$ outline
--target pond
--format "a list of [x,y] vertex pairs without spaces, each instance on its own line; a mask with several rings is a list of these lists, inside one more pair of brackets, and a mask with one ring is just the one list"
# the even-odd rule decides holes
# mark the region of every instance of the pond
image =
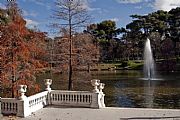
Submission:
[[[158,75],[162,79],[149,81],[150,80],[142,80],[143,76],[143,72],[141,71],[129,70],[120,70],[118,71],[94,71],[89,74],[90,73],[84,72],[77,72],[73,75],[74,85],[74,90],[92,90],[93,88],[90,83],[90,80],[94,78],[102,80],[100,81],[104,83],[105,83],[104,94],[105,92],[105,102],[106,106],[111,107],[128,107],[137,108],[135,107],[144,108],[162,108],[179,109],[180,107],[180,73],[178,72],[173,72],[169,73],[163,72],[158,73]],[[68,84],[67,79],[68,79],[67,75],[63,74],[55,74],[51,75],[46,73],[47,74],[43,74],[38,77],[38,81],[42,86],[42,88],[44,88],[43,81],[42,80],[46,78],[52,78],[53,80],[52,88],[55,89],[67,89]]]

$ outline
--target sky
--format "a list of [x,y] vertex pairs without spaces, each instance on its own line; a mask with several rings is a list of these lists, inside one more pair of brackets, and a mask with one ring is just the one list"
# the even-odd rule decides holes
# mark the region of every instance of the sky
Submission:
[[[94,23],[98,23],[104,20],[111,20],[116,21],[117,26],[118,28],[123,27],[124,27],[133,20],[129,16],[134,14],[143,15],[160,10],[168,11],[172,9],[173,8],[180,7],[180,0],[80,0],[82,1],[85,8],[87,8],[88,12],[88,13],[92,18],[91,22]],[[51,17],[53,12],[52,11],[54,7],[54,1],[56,0],[16,0],[20,8],[23,12],[23,16],[25,19],[27,23],[26,24],[27,27],[32,28],[35,26],[39,29],[44,32],[48,32],[49,36],[51,37],[55,36],[54,32],[55,30],[49,27],[49,24],[53,22]],[[5,8],[5,5],[7,0],[0,0],[0,8]]]

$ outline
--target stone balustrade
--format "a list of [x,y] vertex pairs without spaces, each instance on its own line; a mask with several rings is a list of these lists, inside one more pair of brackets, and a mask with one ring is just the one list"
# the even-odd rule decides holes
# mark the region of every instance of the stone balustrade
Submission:
[[45,82],[46,87],[45,91],[42,92],[28,97],[25,96],[25,94],[27,86],[25,85],[21,85],[18,87],[18,91],[20,95],[18,98],[1,98],[1,113],[4,114],[14,114],[20,117],[25,117],[31,115],[33,111],[34,112],[46,106],[50,105],[69,106],[81,107],[100,108],[104,108],[105,106],[104,101],[104,97],[105,95],[102,90],[104,89],[104,84],[99,82],[101,81],[96,79],[91,80],[91,84],[93,85],[94,89],[91,91],[75,91],[55,90],[51,90],[50,85],[52,84],[52,80],[50,79],[46,79]]
[[91,93],[87,91],[66,91],[54,90],[56,91],[51,91],[51,104],[54,105],[72,106],[90,107],[92,102],[92,93]]
[[1,110],[2,114],[17,114],[18,112],[18,100],[14,98],[1,98]]
[[28,102],[29,106],[29,110],[30,112],[34,112],[48,105],[48,91],[45,91],[34,95],[27,98],[29,103]]

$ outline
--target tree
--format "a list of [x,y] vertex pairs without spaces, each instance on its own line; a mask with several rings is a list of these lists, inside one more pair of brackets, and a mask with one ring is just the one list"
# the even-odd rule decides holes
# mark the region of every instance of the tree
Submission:
[[[136,30],[141,31],[147,36],[144,37],[146,37],[152,32],[158,31],[162,35],[168,27],[167,22],[167,21],[169,17],[169,16],[168,12],[162,10],[158,10],[158,11],[151,13],[150,13],[147,15],[142,15],[144,16],[138,15],[131,15],[131,16],[134,20],[129,24],[134,24],[133,27],[136,27]],[[134,26],[135,25],[137,26]]]
[[7,15],[6,10],[0,8],[0,25],[3,25],[8,23],[10,19],[9,18]]
[[[92,35],[85,33],[80,33],[74,36],[74,42],[73,47],[74,45],[74,50],[73,54],[74,52],[73,60],[75,64],[74,63],[74,68],[77,69],[82,69],[88,70],[89,73],[90,71],[90,66],[95,65],[99,60],[99,48],[94,44],[92,39],[93,39]],[[87,66],[87,69],[85,68],[83,68],[83,66]],[[79,67],[82,66],[82,68]]]
[[[87,33],[77,33],[72,37],[73,41],[72,46],[73,46],[72,53],[72,58],[71,56],[72,62],[72,70],[75,71],[83,71],[87,70],[89,73],[91,66],[96,65],[99,59],[99,48],[94,44],[92,39],[93,39],[92,35],[91,35]],[[53,67],[54,68],[53,71],[62,73],[66,73],[67,70],[68,72],[69,64],[69,59],[68,61],[69,55],[69,42],[66,35],[68,34],[63,34],[63,36],[54,38],[53,42],[54,42],[52,59]],[[77,78],[73,76],[74,74],[74,72],[72,76],[72,81],[73,81]]]
[[[115,55],[114,54],[115,51],[113,51],[116,46],[117,46],[116,43],[119,43],[115,39],[118,34],[120,33],[120,29],[116,28],[116,24],[115,21],[110,20],[106,20],[96,24],[92,24],[87,27],[87,31],[85,31],[93,35],[96,39],[94,41],[95,44],[99,44],[100,45],[101,53],[100,51],[101,55],[101,61],[107,60],[110,59],[114,59]],[[112,52],[109,52],[110,51]]]
[[[16,94],[15,90],[19,84],[24,84],[28,85],[29,88],[34,88],[33,92],[37,92],[39,90],[39,86],[35,83],[35,73],[39,71],[44,65],[44,62],[38,57],[43,55],[42,54],[43,50],[44,52],[43,46],[42,44],[45,38],[45,34],[41,32],[30,30],[25,27],[26,21],[22,18],[21,13],[16,3],[14,2],[10,2],[7,7],[6,13],[9,20],[10,21],[5,24],[1,24],[0,26],[1,30],[0,52],[0,59],[2,62],[0,63],[1,69],[0,75],[2,83],[4,88],[11,88],[11,94],[14,98]],[[8,81],[12,81],[11,83]]]
[[127,57],[127,60],[129,60],[131,56],[132,59],[135,59],[136,54],[138,58],[139,56],[141,57],[143,56],[139,53],[143,53],[143,46],[140,50],[140,46],[139,46],[141,43],[144,36],[142,31],[141,30],[141,22],[140,20],[136,20],[126,25],[126,33],[123,39],[125,39],[125,42],[127,50],[125,53]]
[[110,20],[106,20],[99,23],[95,24],[92,24],[87,27],[87,32],[88,32],[95,36],[99,39],[99,42],[107,41],[107,42],[112,39],[116,37],[120,32],[120,29],[115,27],[117,26],[116,25],[115,21]]
[[[98,62],[99,49],[93,44],[92,37],[90,34],[84,33],[78,33],[72,38],[73,40],[72,58],[72,62],[73,70],[88,70],[88,72],[90,68],[89,67],[95,63]],[[60,61],[58,63],[60,64],[62,70],[67,70],[68,62],[67,60],[68,56],[67,52],[68,54],[69,47],[67,43],[67,40],[63,38],[56,38],[56,40],[58,43],[58,45],[54,48],[56,49],[55,56],[59,56],[55,59],[59,59],[56,61]],[[88,66],[88,69],[87,69],[83,67]],[[65,67],[62,67],[63,66]]]
[[98,34],[102,37],[103,37],[108,40],[112,39],[114,37],[119,34],[119,29],[116,28],[116,24],[115,21],[110,20],[107,20],[103,21],[101,23],[97,24],[97,29],[96,29],[98,33],[96,34]]
[[[130,23],[126,25],[127,32],[126,33],[126,39],[130,44],[131,42],[132,49],[133,51],[129,53],[135,54],[133,53],[134,49],[138,47],[140,53],[144,52],[143,51],[142,49],[143,49],[142,45],[146,39],[148,37],[153,39],[149,39],[151,40],[154,56],[155,56],[158,54],[157,51],[161,52],[160,51],[158,47],[160,43],[163,39],[160,38],[163,38],[165,36],[169,28],[168,23],[169,16],[170,16],[168,12],[160,10],[157,11],[152,13],[150,13],[147,15],[131,15],[131,16],[133,19],[134,20]],[[158,37],[153,37],[156,36]]]
[[65,28],[68,32],[68,37],[67,37],[69,41],[69,66],[69,80],[68,89],[71,90],[72,90],[73,85],[72,80],[72,55],[73,45],[72,47],[73,41],[72,36],[77,29],[81,27],[85,27],[85,24],[89,21],[90,17],[87,14],[87,10],[84,6],[81,0],[56,0],[55,4],[55,8],[53,16],[53,18],[60,21],[62,23],[54,23],[53,26],[59,28]]
[[179,15],[180,11],[180,7],[178,7],[169,11],[170,16],[168,20],[169,26],[170,27],[168,33],[169,31],[169,33],[168,37],[172,39],[173,43],[173,46],[175,53],[176,56],[179,56],[179,52],[180,50],[178,46],[177,46],[180,41],[180,36],[179,38],[180,34],[180,29],[179,25],[180,27],[180,21],[179,23],[180,19],[180,13]]

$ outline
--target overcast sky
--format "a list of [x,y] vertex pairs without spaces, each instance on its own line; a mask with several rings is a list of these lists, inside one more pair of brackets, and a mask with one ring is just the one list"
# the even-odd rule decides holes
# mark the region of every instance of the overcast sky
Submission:
[[[144,15],[152,12],[158,10],[163,10],[168,11],[173,8],[179,7],[180,5],[180,0],[82,0],[83,4],[84,2],[84,7],[86,7],[87,8],[89,13],[92,17],[92,23],[96,23],[100,22],[104,20],[112,20],[116,21],[117,25],[117,27],[123,27],[127,24],[132,20],[129,16],[133,14],[137,14]],[[51,37],[52,35],[53,30],[48,27],[49,24],[52,19],[50,17],[54,4],[54,0],[16,0],[19,6],[23,11],[23,15],[25,19],[27,22],[27,26],[30,27],[37,26],[41,31],[45,31],[50,33]],[[0,6],[1,8],[5,8],[5,4],[6,0],[0,0]]]

